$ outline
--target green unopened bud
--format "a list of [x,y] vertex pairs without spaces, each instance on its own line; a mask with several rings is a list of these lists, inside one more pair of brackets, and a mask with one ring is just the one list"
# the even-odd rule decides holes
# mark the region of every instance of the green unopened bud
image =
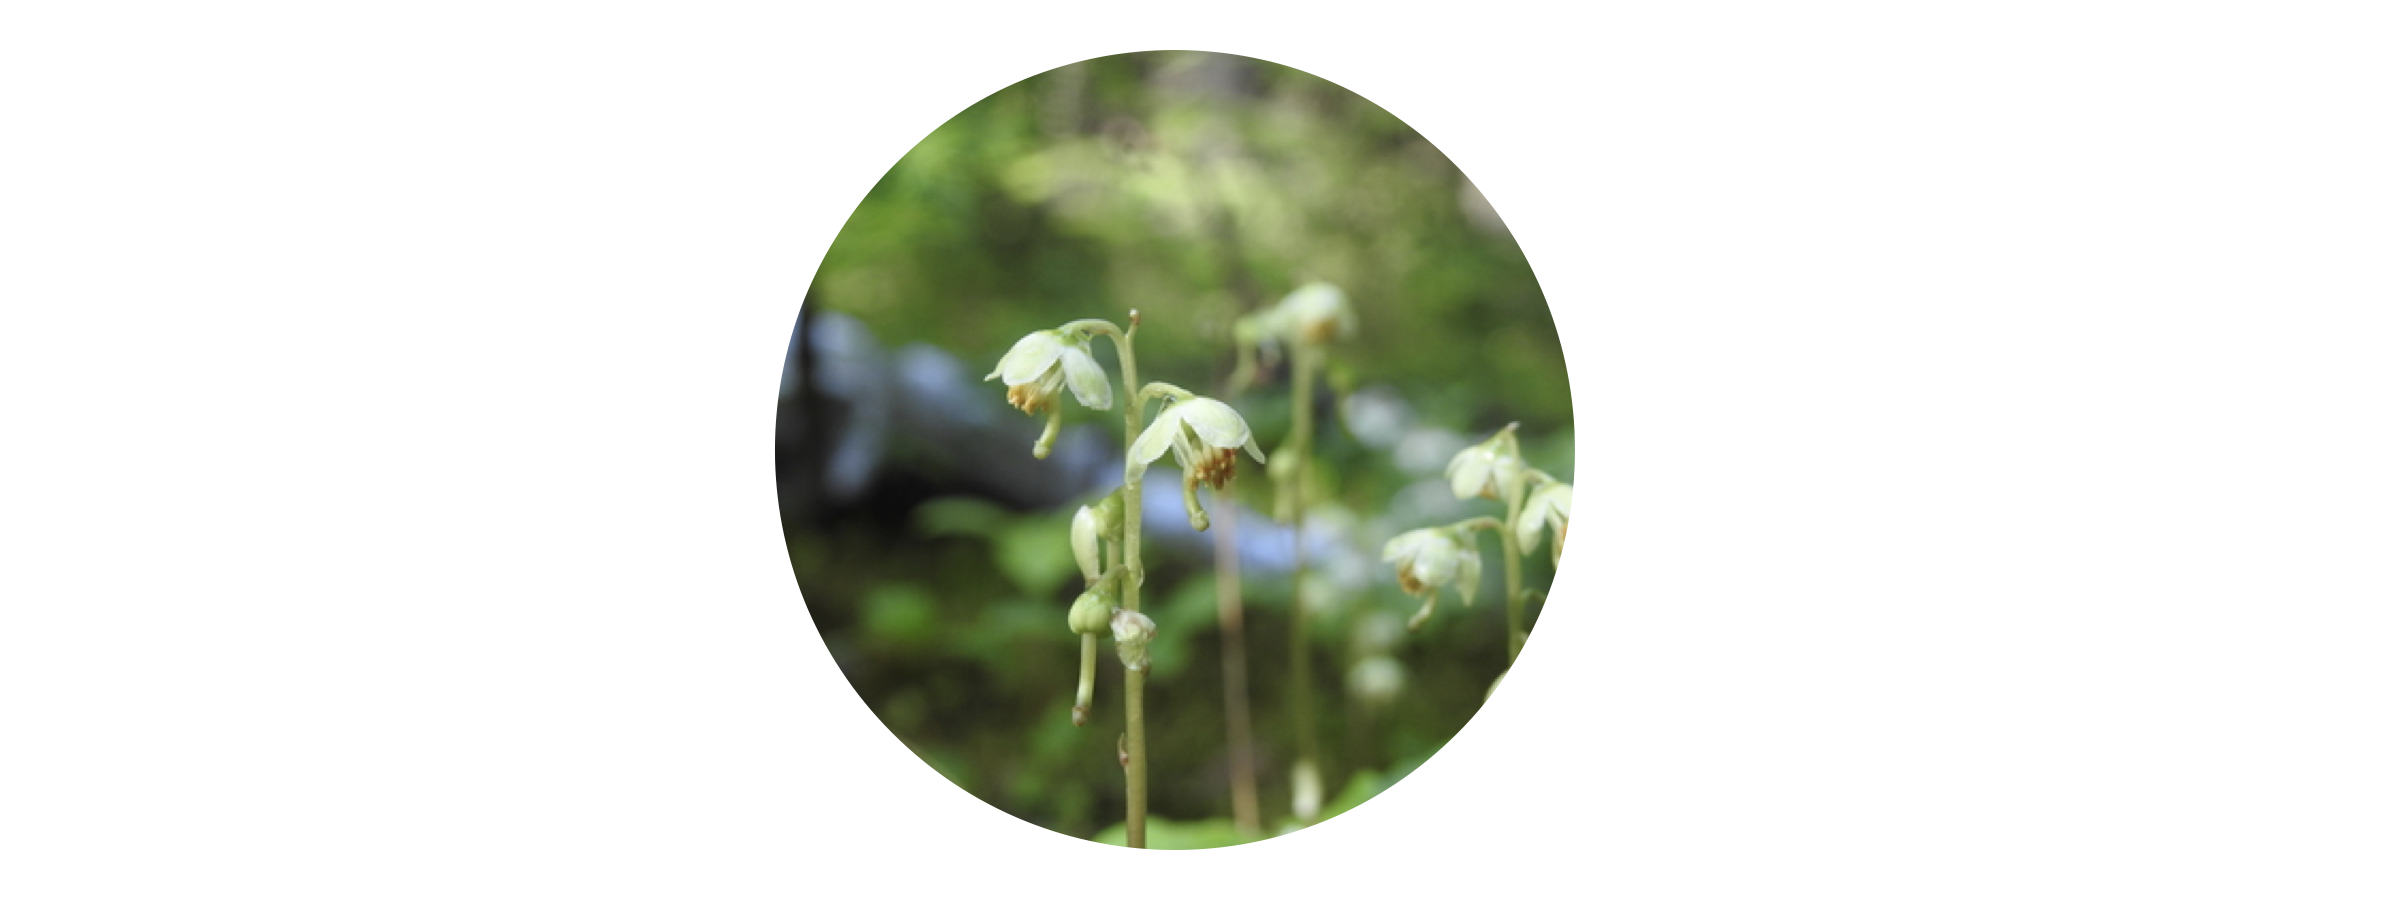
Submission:
[[1094,523],[1097,534],[1103,538],[1116,539],[1122,534],[1123,528],[1124,503],[1122,497],[1122,488],[1110,492],[1090,507],[1094,514]]
[[1074,557],[1085,579],[1087,587],[1098,581],[1103,571],[1097,516],[1091,506],[1080,507],[1071,521],[1070,542]]
[[1150,661],[1148,647],[1156,632],[1155,623],[1145,615],[1131,610],[1117,609],[1110,620],[1110,628],[1116,640],[1119,658],[1126,668],[1133,671],[1146,671]]
[[1070,609],[1069,620],[1071,632],[1078,634],[1098,635],[1110,632],[1112,614],[1116,612],[1114,603],[1100,591],[1087,591],[1076,599]]

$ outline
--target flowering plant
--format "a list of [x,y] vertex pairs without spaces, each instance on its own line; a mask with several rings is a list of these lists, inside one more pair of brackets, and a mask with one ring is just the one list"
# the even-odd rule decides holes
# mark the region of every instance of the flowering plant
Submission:
[[1481,516],[1438,527],[1418,529],[1392,538],[1384,548],[1384,562],[1397,564],[1396,575],[1404,592],[1424,598],[1423,604],[1407,625],[1414,631],[1432,616],[1439,587],[1454,585],[1463,606],[1471,603],[1483,568],[1473,534],[1487,529],[1501,535],[1507,609],[1509,662],[1513,665],[1526,639],[1525,607],[1536,594],[1524,586],[1519,558],[1537,547],[1545,527],[1550,529],[1553,566],[1561,559],[1572,499],[1572,485],[1526,464],[1516,435],[1517,425],[1513,422],[1485,441],[1460,450],[1443,471],[1455,498],[1498,500],[1504,507],[1504,518]]
[[[1184,473],[1184,497],[1192,526],[1205,532],[1210,524],[1196,497],[1200,484],[1221,491],[1234,475],[1238,449],[1263,463],[1265,458],[1244,419],[1231,406],[1158,381],[1137,389],[1133,336],[1141,321],[1135,310],[1122,331],[1106,320],[1081,320],[1024,335],[1004,355],[985,381],[999,379],[1008,387],[1007,402],[1029,415],[1047,413],[1048,419],[1032,454],[1046,459],[1059,433],[1064,411],[1059,395],[1070,392],[1083,407],[1106,411],[1115,404],[1112,390],[1089,345],[1095,337],[1106,337],[1116,344],[1123,382],[1130,400],[1124,411],[1127,447],[1123,485],[1095,504],[1079,508],[1069,525],[1069,546],[1087,586],[1069,609],[1069,625],[1082,644],[1077,693],[1070,717],[1077,727],[1087,724],[1093,700],[1098,638],[1112,636],[1126,679],[1126,729],[1120,740],[1126,781],[1128,846],[1143,847],[1146,839],[1147,755],[1143,701],[1156,622],[1139,611],[1143,573],[1141,557],[1141,481],[1149,465],[1171,450]],[[1145,412],[1154,400],[1165,404],[1155,418],[1145,423]]]

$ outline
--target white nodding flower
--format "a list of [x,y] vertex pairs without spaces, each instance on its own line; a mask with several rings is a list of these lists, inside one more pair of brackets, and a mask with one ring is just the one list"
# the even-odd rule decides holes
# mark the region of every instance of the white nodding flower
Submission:
[[1305,285],[1285,297],[1276,310],[1279,323],[1298,341],[1309,343],[1324,343],[1336,337],[1347,337],[1356,331],[1356,321],[1344,294],[1339,288],[1327,283],[1319,282]]
[[1383,561],[1397,564],[1399,584],[1407,594],[1423,597],[1423,605],[1406,623],[1410,632],[1419,629],[1431,616],[1440,588],[1453,585],[1463,605],[1471,605],[1481,577],[1481,560],[1470,536],[1453,527],[1435,527],[1414,530],[1392,538],[1384,547]]
[[1382,558],[1386,563],[1396,563],[1399,582],[1405,593],[1429,598],[1445,586],[1455,586],[1463,604],[1471,605],[1481,574],[1480,554],[1454,529],[1445,526],[1413,530],[1392,538],[1385,545]]
[[1008,387],[1008,402],[1029,415],[1052,409],[1062,388],[1071,390],[1078,402],[1091,409],[1106,410],[1112,407],[1113,395],[1104,371],[1092,356],[1088,336],[1052,329],[1033,332],[1020,339],[1003,357],[993,372],[983,380],[1001,379]]
[[1526,467],[1517,449],[1513,425],[1484,442],[1467,448],[1455,455],[1446,468],[1445,474],[1456,497],[1465,499],[1479,496],[1509,502],[1516,497],[1524,482]]
[[1237,450],[1245,450],[1262,465],[1266,458],[1240,414],[1220,401],[1202,397],[1188,397],[1165,408],[1129,447],[1129,476],[1138,479],[1152,463],[1172,448],[1179,466],[1185,470],[1187,485],[1204,483],[1220,491],[1233,476]]
[[1572,484],[1550,480],[1533,490],[1521,512],[1516,525],[1516,534],[1521,554],[1530,555],[1540,538],[1543,527],[1547,525],[1552,532],[1552,554],[1554,563],[1561,555],[1568,525],[1572,495]]

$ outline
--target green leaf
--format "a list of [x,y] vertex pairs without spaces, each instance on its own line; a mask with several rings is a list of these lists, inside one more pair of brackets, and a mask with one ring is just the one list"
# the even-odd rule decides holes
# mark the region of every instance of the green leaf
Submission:
[[933,601],[924,588],[912,583],[896,583],[877,587],[867,596],[863,612],[865,630],[871,639],[888,646],[917,646],[930,641],[934,636],[937,614]]
[[913,515],[913,524],[919,532],[928,536],[960,535],[987,536],[1007,518],[1006,512],[996,504],[979,498],[954,496],[930,500],[918,506]]
[[1046,596],[1056,592],[1077,569],[1069,542],[1069,518],[1065,516],[1039,516],[1018,519],[999,527],[995,535],[996,562],[1004,574],[1022,591],[1032,596]]

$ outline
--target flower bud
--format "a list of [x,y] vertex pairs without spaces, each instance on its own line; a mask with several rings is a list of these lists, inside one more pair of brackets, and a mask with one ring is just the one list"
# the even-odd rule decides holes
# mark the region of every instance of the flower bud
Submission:
[[1101,551],[1097,519],[1097,515],[1091,506],[1082,506],[1076,513],[1071,521],[1070,538],[1071,548],[1075,559],[1085,579],[1087,587],[1098,581],[1102,573]]
[[1071,606],[1069,618],[1070,629],[1073,633],[1095,635],[1106,633],[1111,630],[1111,616],[1117,610],[1108,597],[1097,591],[1087,591],[1078,597]]
[[1117,642],[1117,651],[1121,661],[1127,669],[1134,671],[1146,671],[1150,663],[1148,647],[1156,632],[1155,623],[1148,617],[1138,612],[1119,608],[1115,611],[1108,624]]
[[1110,492],[1091,507],[1095,517],[1095,526],[1098,534],[1103,538],[1114,539],[1122,535],[1124,503],[1122,497],[1122,487]]

